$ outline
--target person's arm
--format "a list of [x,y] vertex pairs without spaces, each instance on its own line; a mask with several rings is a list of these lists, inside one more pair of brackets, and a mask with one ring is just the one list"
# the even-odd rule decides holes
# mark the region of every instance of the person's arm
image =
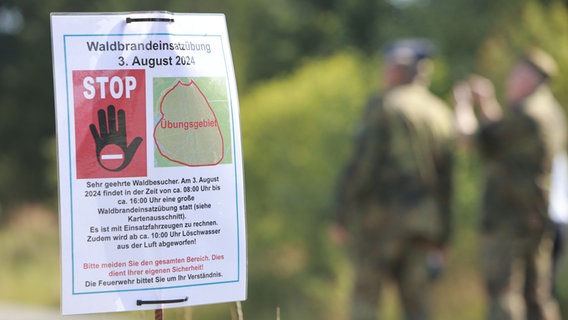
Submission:
[[458,134],[462,137],[469,137],[476,131],[479,125],[477,118],[473,109],[473,95],[469,83],[465,81],[461,81],[454,85],[453,92],[455,103],[455,113],[456,127]]
[[477,75],[470,76],[469,82],[474,101],[479,106],[481,121],[484,122],[494,122],[502,118],[503,112],[501,107],[496,98],[494,86],[490,80]]

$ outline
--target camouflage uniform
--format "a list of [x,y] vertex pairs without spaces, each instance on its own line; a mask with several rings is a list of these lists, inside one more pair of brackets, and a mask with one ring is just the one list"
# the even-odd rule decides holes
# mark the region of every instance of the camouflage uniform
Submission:
[[482,209],[482,225],[481,254],[482,270],[490,298],[489,319],[559,319],[557,307],[551,295],[551,251],[553,226],[548,214],[548,192],[552,159],[555,154],[564,149],[566,141],[566,128],[563,112],[546,85],[541,85],[539,89],[518,104],[511,107],[501,120],[482,127],[478,133],[479,148],[487,161],[487,172]]
[[382,99],[376,98],[371,100],[364,114],[355,152],[339,186],[339,221],[352,230],[355,261],[355,285],[352,304],[351,319],[358,320],[377,319],[380,285],[387,280],[394,280],[398,286],[402,305],[407,319],[429,319],[428,287],[432,276],[428,267],[429,254],[447,242],[450,228],[450,203],[452,172],[453,121],[449,110],[445,104],[429,92],[424,85],[408,84],[393,88]]

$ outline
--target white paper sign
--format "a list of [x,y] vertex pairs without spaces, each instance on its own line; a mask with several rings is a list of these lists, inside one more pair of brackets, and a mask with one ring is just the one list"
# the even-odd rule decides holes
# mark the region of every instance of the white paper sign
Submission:
[[557,154],[553,159],[553,163],[551,177],[551,186],[550,195],[549,214],[551,218],[555,223],[564,224],[568,224],[568,156],[565,151]]
[[51,14],[58,152],[62,269],[62,314],[74,314],[167,308],[245,300],[246,296],[246,251],[244,195],[238,97],[225,18],[222,14],[187,14],[155,12],[112,14]]

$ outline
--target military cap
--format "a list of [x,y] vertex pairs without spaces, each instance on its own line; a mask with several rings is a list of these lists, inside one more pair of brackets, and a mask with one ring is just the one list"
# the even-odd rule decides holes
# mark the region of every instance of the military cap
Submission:
[[410,66],[414,65],[421,60],[432,57],[434,55],[435,47],[429,40],[417,38],[419,39],[405,39],[392,42],[386,45],[383,49],[386,58],[398,64]]
[[551,77],[557,74],[558,70],[558,67],[554,59],[547,53],[541,49],[536,47],[532,47],[525,51],[524,55],[522,56],[522,60],[526,62],[536,69],[539,72],[546,77]]

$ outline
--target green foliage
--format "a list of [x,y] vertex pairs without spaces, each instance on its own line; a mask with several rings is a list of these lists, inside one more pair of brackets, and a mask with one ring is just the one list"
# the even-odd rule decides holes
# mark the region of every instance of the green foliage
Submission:
[[[1,149],[0,162],[0,217],[9,204],[37,201],[53,204],[56,200],[53,96],[50,48],[49,12],[65,12],[163,10],[178,12],[220,12],[226,14],[240,92],[247,206],[247,229],[249,249],[249,299],[244,304],[245,319],[272,319],[278,306],[284,319],[343,319],[352,273],[344,252],[328,243],[326,228],[330,218],[333,191],[338,173],[350,151],[355,125],[368,95],[380,86],[377,80],[380,67],[373,54],[387,41],[400,37],[429,37],[439,46],[432,90],[450,101],[452,82],[471,72],[477,72],[494,80],[500,90],[511,61],[523,46],[534,43],[549,51],[558,61],[561,70],[553,83],[553,89],[563,105],[568,106],[568,22],[567,1],[553,0],[496,1],[492,0],[407,0],[404,6],[391,4],[398,1],[327,0],[250,0],[230,1],[216,0],[187,2],[172,0],[76,1],[70,0],[18,1],[0,0],[0,6],[17,7],[24,15],[25,25],[19,34],[0,34],[0,104],[3,114],[0,118]],[[474,152],[459,149],[456,179],[455,228],[453,247],[449,248],[446,275],[436,288],[435,305],[439,319],[479,319],[483,317],[484,297],[476,268],[477,216],[480,182],[480,164]],[[58,299],[57,227],[31,214],[27,219],[52,227],[50,231],[19,221],[0,230],[0,275],[0,299],[12,299],[55,306]],[[224,304],[166,312],[177,318],[227,319],[233,305]],[[396,293],[387,292],[385,302],[386,318],[396,318]],[[561,278],[562,305],[568,306],[568,274],[565,261]]]
[[551,54],[555,59],[559,67],[558,75],[552,81],[553,91],[563,107],[568,108],[568,93],[565,89],[568,85],[568,7],[560,1],[553,1],[548,5],[543,5],[535,1],[528,1],[526,5],[515,10],[517,18],[513,20],[507,20],[508,24],[499,24],[494,27],[483,43],[477,59],[477,71],[482,74],[494,80],[498,88],[502,89],[506,74],[517,56],[519,56],[528,46],[538,46]]
[[[0,201],[4,206],[27,201],[42,201],[55,197],[54,190],[49,177],[53,168],[50,160],[42,150],[54,135],[54,119],[51,62],[48,52],[50,47],[49,12],[109,12],[116,11],[165,10],[177,12],[224,12],[227,17],[240,92],[248,91],[256,83],[277,75],[282,76],[301,66],[306,57],[324,57],[350,46],[372,55],[387,41],[399,36],[414,36],[429,37],[439,44],[442,62],[448,72],[443,81],[434,84],[435,92],[447,95],[452,81],[470,70],[479,44],[490,27],[499,30],[507,28],[507,24],[501,22],[516,16],[525,3],[549,9],[530,25],[542,28],[538,35],[549,34],[548,48],[559,42],[555,49],[557,53],[566,52],[564,5],[558,1],[542,6],[538,1],[525,0],[516,2],[490,1],[417,0],[405,2],[406,6],[395,6],[396,1],[370,1],[352,0],[316,1],[290,0],[286,1],[248,0],[233,2],[218,0],[191,2],[142,0],[80,2],[69,0],[23,1],[0,0],[0,6],[19,9],[25,19],[22,30],[16,34],[0,34],[3,49],[0,53],[0,101],[4,114],[0,119],[0,134],[4,137],[0,154]],[[553,42],[553,34],[564,40]],[[563,88],[562,84],[557,84],[555,88]],[[567,63],[561,66],[565,72]]]

